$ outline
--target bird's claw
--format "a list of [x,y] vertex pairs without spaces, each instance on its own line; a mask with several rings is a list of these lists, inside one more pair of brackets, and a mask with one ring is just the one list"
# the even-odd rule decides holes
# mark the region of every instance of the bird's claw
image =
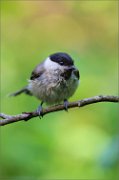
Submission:
[[69,112],[68,111],[68,106],[69,104],[66,98],[64,101],[64,105],[65,111]]
[[42,116],[43,118],[43,110],[42,106],[43,102],[42,101],[39,107],[38,107],[36,111],[38,113],[40,120]]

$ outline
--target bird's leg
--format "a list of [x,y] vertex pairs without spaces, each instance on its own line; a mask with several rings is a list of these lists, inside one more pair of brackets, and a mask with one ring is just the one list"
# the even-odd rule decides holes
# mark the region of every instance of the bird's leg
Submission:
[[69,103],[67,99],[64,99],[64,105],[65,111],[68,111],[68,105]]
[[39,115],[40,118],[42,116],[43,118],[43,113],[42,115],[43,110],[42,106],[43,104],[43,100],[40,105],[39,107],[38,105],[37,112]]

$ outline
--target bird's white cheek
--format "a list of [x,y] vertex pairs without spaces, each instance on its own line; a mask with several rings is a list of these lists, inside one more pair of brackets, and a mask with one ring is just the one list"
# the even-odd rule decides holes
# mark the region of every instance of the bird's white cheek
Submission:
[[45,65],[44,63],[45,69],[49,70],[53,70],[60,69],[60,65],[58,63],[51,61],[49,57],[45,60]]

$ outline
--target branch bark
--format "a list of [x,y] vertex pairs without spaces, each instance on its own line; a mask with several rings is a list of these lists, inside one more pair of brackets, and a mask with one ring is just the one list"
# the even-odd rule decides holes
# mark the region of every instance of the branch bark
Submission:
[[[91,104],[101,102],[111,102],[118,103],[119,101],[119,96],[99,95],[100,96],[95,96],[90,98],[86,98],[81,100],[69,103],[68,108],[68,109],[71,108],[80,107],[78,108]],[[2,120],[0,120],[0,126],[2,126],[12,123],[24,120],[25,121],[27,121],[35,117],[39,116],[37,112],[35,111],[31,112],[23,112],[22,114],[14,115],[9,115],[2,113],[0,113],[0,118],[1,116]],[[65,105],[55,105],[57,106],[52,106],[45,109],[44,108],[42,114],[43,116],[45,115],[52,112],[60,111],[65,109],[64,106]]]

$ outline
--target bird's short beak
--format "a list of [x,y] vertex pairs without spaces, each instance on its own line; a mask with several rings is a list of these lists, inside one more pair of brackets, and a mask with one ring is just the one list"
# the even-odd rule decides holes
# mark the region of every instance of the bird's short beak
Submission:
[[73,72],[75,76],[79,79],[80,75],[79,76],[79,71],[76,69],[74,69]]
[[68,67],[68,70],[73,72],[73,73],[79,80],[80,76],[79,71],[75,66],[70,66],[72,67]]

